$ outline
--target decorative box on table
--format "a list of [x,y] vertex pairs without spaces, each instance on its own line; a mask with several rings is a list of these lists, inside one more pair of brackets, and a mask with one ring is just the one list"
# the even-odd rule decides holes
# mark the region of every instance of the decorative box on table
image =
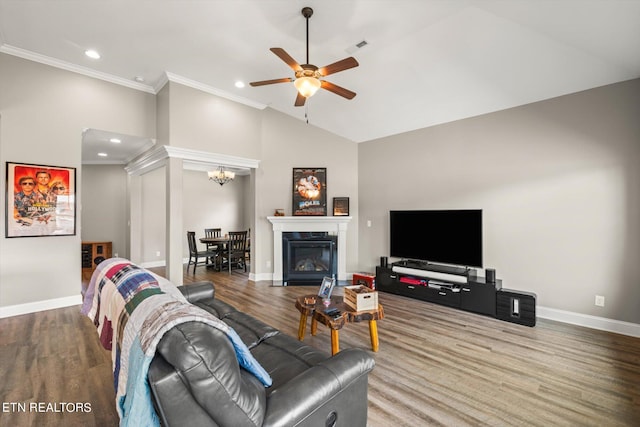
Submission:
[[355,286],[346,286],[344,289],[344,294],[343,301],[354,310],[356,311],[377,310],[378,306],[378,292],[373,290],[365,286],[361,285],[357,285]]
[[361,272],[357,273],[354,273],[352,283],[354,285],[363,285],[368,287],[371,289],[375,290],[375,274],[366,272]]

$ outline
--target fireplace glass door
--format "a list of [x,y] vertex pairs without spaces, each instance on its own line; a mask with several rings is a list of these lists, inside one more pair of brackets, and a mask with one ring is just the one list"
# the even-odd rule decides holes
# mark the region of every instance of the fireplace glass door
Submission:
[[323,278],[335,276],[337,269],[337,237],[318,233],[307,234],[299,233],[283,233],[283,285],[320,285]]

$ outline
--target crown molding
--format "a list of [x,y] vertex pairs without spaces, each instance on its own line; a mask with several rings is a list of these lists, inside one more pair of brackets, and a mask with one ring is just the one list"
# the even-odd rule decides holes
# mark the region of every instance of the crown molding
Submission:
[[156,94],[153,87],[106,73],[101,72],[47,56],[5,44],[0,46],[0,52],[50,66],[79,74],[98,79],[123,86],[149,93]]
[[124,169],[130,174],[135,175],[142,175],[165,165],[165,161],[169,156],[165,148],[167,146],[158,146],[148,151],[135,160],[127,164]]
[[169,72],[165,72],[165,78],[160,80],[160,84],[155,87],[156,93],[167,83],[172,82],[177,83],[200,91],[214,95],[261,110],[265,109],[267,105],[253,101],[219,89],[209,86],[197,81],[193,80]]
[[0,52],[57,68],[105,81],[149,93],[156,95],[168,82],[174,82],[207,93],[217,96],[254,108],[262,110],[266,108],[266,104],[253,101],[182,76],[168,72],[165,72],[154,86],[140,83],[106,73],[101,72],[44,55],[9,45],[0,43]]
[[148,151],[136,160],[131,162],[125,166],[125,170],[130,174],[137,175],[142,175],[165,165],[167,158],[178,158],[183,160],[185,169],[200,170],[206,170],[206,167],[225,166],[243,169],[254,169],[259,167],[259,160],[228,155],[175,147],[163,145],[152,149]]
[[182,159],[186,163],[205,165],[227,166],[241,168],[258,168],[260,160],[215,153],[206,152],[202,151],[168,146],[164,146],[169,156],[169,157]]

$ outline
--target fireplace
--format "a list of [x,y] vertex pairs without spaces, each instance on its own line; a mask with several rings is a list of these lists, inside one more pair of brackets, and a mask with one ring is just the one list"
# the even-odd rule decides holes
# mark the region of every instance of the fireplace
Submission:
[[343,281],[347,280],[346,268],[347,242],[347,231],[348,225],[352,218],[343,216],[270,216],[266,218],[272,223],[273,233],[273,273],[271,279],[275,284],[279,283],[282,284],[283,276],[283,240],[282,235],[286,232],[326,232],[330,235],[337,236],[337,281]]
[[283,285],[320,285],[324,277],[335,277],[337,273],[337,236],[330,235],[326,232],[282,232],[283,263]]

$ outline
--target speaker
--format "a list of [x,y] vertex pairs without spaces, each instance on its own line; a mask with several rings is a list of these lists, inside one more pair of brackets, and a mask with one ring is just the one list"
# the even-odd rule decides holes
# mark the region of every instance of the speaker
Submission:
[[485,275],[486,283],[495,283],[496,279],[496,273],[495,269],[489,268],[488,267],[485,271]]
[[376,269],[376,277],[375,279],[377,288],[393,287],[395,281],[397,277],[391,269],[378,266]]
[[536,293],[525,292],[507,289],[500,289],[496,294],[496,316],[498,319],[532,327],[536,324]]
[[383,256],[381,257],[380,258],[380,267],[387,268],[388,266],[388,258],[384,256]]

